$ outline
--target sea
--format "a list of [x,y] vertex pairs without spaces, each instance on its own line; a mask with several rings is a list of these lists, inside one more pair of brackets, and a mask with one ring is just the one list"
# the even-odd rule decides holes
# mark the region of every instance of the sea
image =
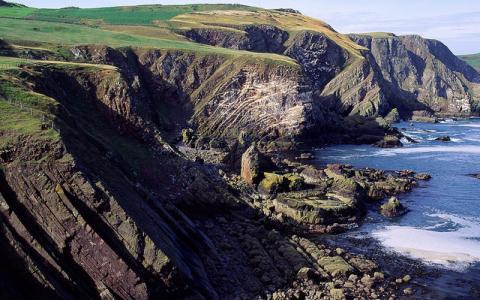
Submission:
[[[381,216],[376,208],[370,209],[364,224],[357,229],[346,233],[347,235],[373,239],[386,251],[415,260],[421,261],[425,265],[444,270],[451,278],[442,277],[431,283],[431,288],[441,290],[439,294],[448,298],[458,298],[467,299],[477,291],[468,290],[476,287],[460,287],[455,283],[465,277],[480,282],[480,179],[472,175],[480,173],[480,118],[471,118],[458,120],[448,119],[439,123],[420,123],[402,122],[394,125],[403,133],[418,143],[409,142],[406,138],[402,140],[404,146],[400,148],[382,149],[367,145],[334,145],[315,150],[315,165],[323,166],[328,163],[344,163],[359,167],[368,167],[386,170],[402,170],[407,169],[430,174],[433,178],[428,181],[419,181],[419,185],[411,192],[403,194],[398,197],[409,212],[403,216],[391,219]],[[450,136],[450,142],[436,141],[441,136]]]

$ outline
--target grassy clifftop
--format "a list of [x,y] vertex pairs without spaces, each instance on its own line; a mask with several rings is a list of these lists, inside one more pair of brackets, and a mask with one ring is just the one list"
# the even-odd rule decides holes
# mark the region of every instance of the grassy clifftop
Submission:
[[[129,46],[214,52],[221,54],[233,54],[244,55],[245,53],[197,44],[186,39],[181,33],[192,28],[221,28],[227,30],[246,25],[272,25],[286,31],[290,34],[290,40],[298,31],[313,31],[323,33],[330,39],[351,53],[359,56],[358,50],[362,48],[351,41],[345,36],[336,32],[327,24],[321,21],[298,14],[282,11],[270,10],[235,4],[197,4],[195,5],[149,5],[82,9],[73,7],[58,9],[39,9],[16,5],[10,6],[0,6],[0,37],[12,41],[29,41],[71,45],[80,44],[104,44],[114,46]],[[281,58],[272,54],[267,54],[273,59],[291,61],[286,58]]]
[[459,56],[460,58],[461,59],[465,61],[478,70],[480,70],[480,53],[476,54],[466,55]]

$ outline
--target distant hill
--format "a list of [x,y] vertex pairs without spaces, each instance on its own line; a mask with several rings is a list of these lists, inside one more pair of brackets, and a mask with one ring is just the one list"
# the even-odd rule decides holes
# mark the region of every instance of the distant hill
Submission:
[[0,7],[25,7],[25,6],[20,4],[7,2],[5,1],[0,0]]
[[458,57],[465,61],[478,70],[480,70],[480,53],[476,53],[478,54],[464,55]]

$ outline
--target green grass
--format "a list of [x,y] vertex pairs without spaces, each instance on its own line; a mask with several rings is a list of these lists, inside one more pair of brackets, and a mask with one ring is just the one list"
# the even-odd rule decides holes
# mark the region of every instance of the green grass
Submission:
[[465,61],[475,68],[480,71],[480,52],[479,54],[463,55],[458,57],[461,59]]
[[293,65],[297,65],[293,60],[285,56],[275,54],[263,53],[259,53],[229,49],[198,44],[193,42],[177,40],[148,37],[126,33],[115,32],[81,25],[17,19],[0,18],[0,37],[3,37],[6,41],[19,42],[26,41],[40,43],[47,43],[61,45],[71,45],[88,44],[107,45],[115,47],[122,47],[126,46],[130,47],[183,50],[211,54],[255,57],[260,60],[269,60]]
[[195,4],[193,5],[170,5],[166,6],[160,5],[148,5],[132,6],[116,7],[94,8],[83,9],[75,8],[51,9],[40,9],[31,11],[27,14],[22,16],[32,19],[72,23],[79,23],[88,20],[96,20],[106,24],[142,25],[153,24],[154,21],[164,21],[169,20],[177,15],[201,11],[216,10],[254,10],[254,8],[242,5],[216,4]]
[[[53,100],[45,96],[27,91],[3,79],[0,79],[0,148],[4,148],[15,142],[21,135],[27,135],[34,136],[38,138],[53,140],[57,140],[59,137],[58,133],[52,129],[42,129],[43,120],[42,115],[50,115],[50,111],[54,105]],[[15,101],[15,104],[10,102],[11,98]],[[22,103],[24,106],[20,107],[18,103]],[[31,106],[33,109],[29,110]]]
[[26,17],[38,9],[33,8],[18,6],[9,7],[7,6],[0,6],[0,16],[3,17],[18,18],[22,18]]

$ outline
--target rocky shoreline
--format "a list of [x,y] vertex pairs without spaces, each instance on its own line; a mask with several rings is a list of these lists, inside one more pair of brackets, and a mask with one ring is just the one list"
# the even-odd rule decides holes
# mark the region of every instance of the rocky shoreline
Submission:
[[[261,224],[274,230],[266,235],[273,244],[281,243],[280,236],[288,236],[289,244],[297,248],[309,262],[308,267],[296,268],[297,276],[283,289],[266,290],[261,299],[394,299],[404,296],[409,296],[415,293],[411,283],[411,275],[400,270],[386,275],[375,261],[370,260],[372,256],[358,255],[335,246],[314,242],[315,237],[341,233],[357,227],[362,222],[368,207],[376,206],[379,211],[383,199],[409,191],[416,186],[418,180],[429,180],[429,175],[406,170],[395,172],[388,172],[372,169],[356,169],[348,165],[331,164],[322,169],[304,163],[313,158],[313,155],[303,154],[292,160],[280,155],[272,158],[265,155],[254,144],[246,150],[242,157],[241,174],[228,173],[220,169],[219,173],[235,193],[257,212],[257,220],[250,225]],[[208,235],[217,228],[218,224],[202,224]],[[268,283],[271,279],[268,274],[264,279]],[[219,222],[226,222],[225,218],[218,218]],[[262,261],[258,256],[252,259]]]

